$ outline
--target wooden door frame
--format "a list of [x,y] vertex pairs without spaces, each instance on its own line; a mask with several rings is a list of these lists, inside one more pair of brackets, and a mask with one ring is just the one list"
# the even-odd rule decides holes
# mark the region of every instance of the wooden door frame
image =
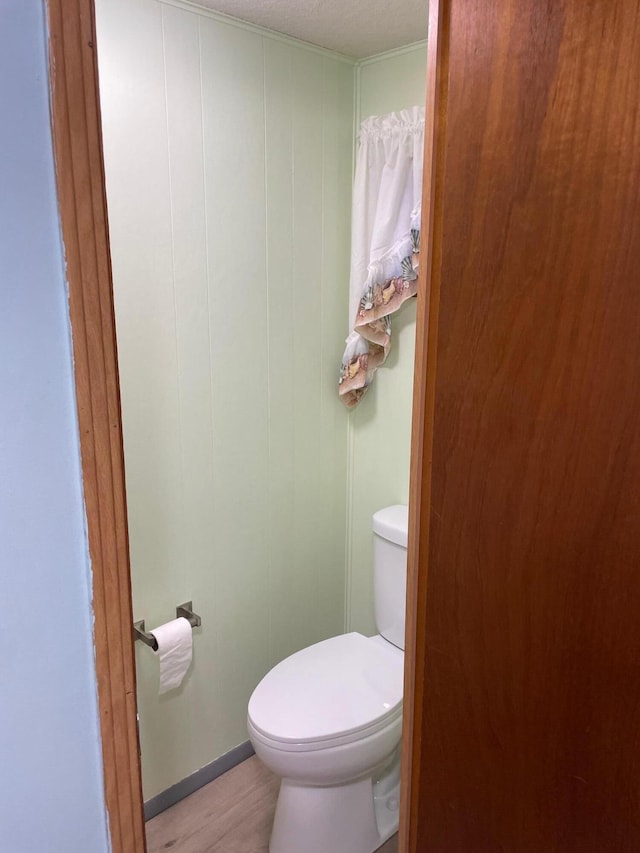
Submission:
[[412,421],[410,477],[405,660],[399,853],[426,853],[418,849],[417,826],[421,795],[422,744],[426,642],[426,608],[431,497],[431,459],[435,390],[436,354],[439,300],[439,271],[441,256],[440,206],[444,160],[444,137],[448,75],[448,43],[450,0],[429,0],[425,128],[421,239],[421,259],[419,271]]
[[[106,803],[113,853],[142,853],[146,850],[137,721],[136,684],[122,429],[98,84],[94,0],[46,0],[49,28],[49,54],[52,124],[59,208],[67,269],[77,405],[89,547],[92,566],[95,652]],[[440,130],[438,92],[445,75],[441,74],[443,9],[451,0],[430,0],[425,141],[425,180],[423,198],[423,241],[418,304],[410,499],[407,642],[403,740],[402,794],[399,850],[403,853],[417,853],[415,826],[420,794],[420,737],[423,698],[424,624],[427,566],[430,454],[438,293],[429,291],[427,281],[439,260],[438,237],[432,226],[438,196],[436,130]]]
[[47,0],[52,123],[59,208],[65,255],[73,345],[75,381],[88,538],[93,577],[94,640],[106,803],[113,853],[142,853],[146,850],[137,726],[136,689],[123,449],[113,299],[97,75],[94,0]]

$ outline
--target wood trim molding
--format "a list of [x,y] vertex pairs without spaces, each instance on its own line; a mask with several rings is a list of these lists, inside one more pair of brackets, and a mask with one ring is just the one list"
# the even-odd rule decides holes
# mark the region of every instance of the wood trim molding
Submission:
[[49,48],[53,130],[58,196],[67,269],[88,538],[93,572],[93,602],[95,618],[95,648],[106,801],[113,853],[141,853],[145,850],[144,823],[136,717],[136,694],[128,539],[119,390],[97,74],[94,8],[92,0],[48,0]]
[[424,674],[426,643],[426,607],[429,537],[431,460],[436,367],[436,356],[439,298],[439,269],[441,253],[440,213],[442,162],[444,155],[443,139],[446,111],[447,56],[449,0],[430,0],[427,47],[427,72],[421,242],[421,261],[419,273],[413,403],[410,482],[404,708],[403,715],[402,770],[399,853],[425,853],[418,850],[417,826],[420,803],[421,732],[424,701]]

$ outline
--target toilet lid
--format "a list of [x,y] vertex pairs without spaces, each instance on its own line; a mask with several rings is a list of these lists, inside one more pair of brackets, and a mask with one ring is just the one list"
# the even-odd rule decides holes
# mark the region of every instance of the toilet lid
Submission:
[[287,743],[300,743],[335,739],[337,735],[355,734],[365,729],[378,728],[400,712],[403,692],[404,655],[400,650],[378,637],[367,638],[358,633],[350,633],[326,640],[299,651],[280,663],[263,678],[250,699],[248,712],[251,723],[261,733],[272,739]]

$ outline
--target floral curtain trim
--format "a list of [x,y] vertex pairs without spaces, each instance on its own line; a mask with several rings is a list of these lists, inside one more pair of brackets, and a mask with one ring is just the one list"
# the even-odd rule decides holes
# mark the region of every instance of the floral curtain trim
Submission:
[[351,264],[349,286],[349,313],[350,331],[340,369],[339,396],[348,407],[356,406],[372,382],[376,369],[385,362],[391,346],[391,315],[417,293],[424,137],[424,107],[413,107],[405,110],[365,119],[360,128],[353,192],[351,236]]
[[412,229],[400,245],[392,249],[387,258],[372,269],[359,305],[354,332],[348,337],[339,378],[339,395],[348,407],[354,407],[364,395],[372,381],[376,369],[383,364],[389,354],[391,341],[391,314],[395,313],[406,301],[417,294],[418,266],[420,246],[420,208],[412,213]]

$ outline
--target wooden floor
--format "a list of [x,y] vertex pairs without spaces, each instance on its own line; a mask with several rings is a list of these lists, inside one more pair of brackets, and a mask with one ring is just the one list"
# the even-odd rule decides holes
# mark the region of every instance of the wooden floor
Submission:
[[[168,850],[183,853],[268,853],[268,843],[278,791],[278,779],[254,756],[151,820],[146,824],[148,853],[164,853]],[[380,848],[379,853],[397,853],[397,835]]]

